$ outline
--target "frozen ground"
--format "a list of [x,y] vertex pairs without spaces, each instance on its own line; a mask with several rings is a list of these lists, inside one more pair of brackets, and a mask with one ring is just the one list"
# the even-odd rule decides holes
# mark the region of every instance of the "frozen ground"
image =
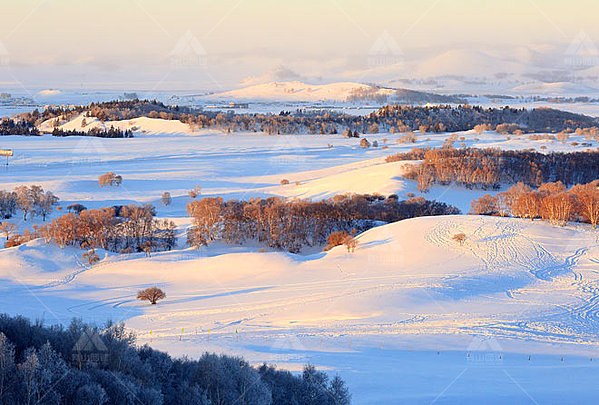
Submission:
[[[351,255],[341,247],[326,253],[299,255],[260,250],[260,246],[227,246],[217,243],[198,250],[186,249],[181,238],[178,249],[146,258],[139,253],[124,256],[100,251],[101,262],[92,267],[83,264],[80,249],[61,248],[36,240],[19,247],[0,250],[0,307],[2,311],[66,324],[73,316],[100,323],[108,319],[124,322],[138,333],[139,340],[174,354],[196,356],[207,350],[240,354],[255,364],[267,361],[295,371],[308,361],[345,377],[357,403],[592,403],[599,393],[596,381],[599,377],[599,233],[582,224],[558,228],[539,221],[469,216],[449,216],[415,219],[375,228],[360,235],[358,249]],[[18,184],[41,184],[61,197],[61,206],[78,201],[91,208],[126,202],[149,202],[158,206],[158,216],[173,218],[182,232],[190,224],[185,214],[187,191],[200,183],[202,194],[236,198],[273,195],[322,199],[341,192],[418,194],[413,182],[400,179],[404,163],[384,163],[385,156],[417,146],[440,145],[451,134],[419,135],[417,145],[396,144],[399,134],[366,135],[381,145],[364,151],[356,140],[333,136],[270,136],[262,134],[223,134],[211,132],[158,134],[164,122],[145,121],[134,139],[1,137],[2,147],[14,148],[16,155],[8,168],[2,168],[0,189],[11,189]],[[468,132],[459,134],[469,146],[494,146],[513,149],[547,146],[547,150],[583,150],[580,146],[555,142]],[[470,200],[483,193],[452,187],[435,187],[425,198],[437,198],[467,210]],[[138,288],[157,284],[165,290],[168,298],[154,307],[134,300]],[[121,188],[99,188],[96,177],[110,169],[125,178]],[[175,199],[169,208],[158,201],[163,191],[170,191]],[[451,237],[460,231],[469,236],[462,247]],[[31,223],[14,218],[21,228]],[[290,185],[280,185],[281,179],[289,179]],[[389,149],[381,149],[385,138]]]

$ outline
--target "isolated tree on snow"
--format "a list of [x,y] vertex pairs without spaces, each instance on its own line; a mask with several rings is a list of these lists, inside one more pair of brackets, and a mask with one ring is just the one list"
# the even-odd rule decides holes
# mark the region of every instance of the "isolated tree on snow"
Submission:
[[143,290],[138,291],[137,299],[141,300],[145,300],[149,301],[154,306],[157,302],[159,300],[166,298],[166,294],[159,288],[154,286],[154,287],[147,288]]
[[122,177],[119,175],[117,175],[113,172],[108,172],[98,177],[99,182],[100,186],[104,186],[108,185],[113,186],[117,186],[121,184],[122,182]]
[[190,190],[189,193],[190,198],[194,199],[198,197],[201,193],[201,187],[200,185],[196,185],[194,189]]
[[171,194],[168,192],[164,192],[161,198],[162,202],[165,206],[169,206],[171,204],[172,200]]
[[465,234],[463,233],[458,233],[453,236],[452,239],[460,244],[461,247],[467,238]]

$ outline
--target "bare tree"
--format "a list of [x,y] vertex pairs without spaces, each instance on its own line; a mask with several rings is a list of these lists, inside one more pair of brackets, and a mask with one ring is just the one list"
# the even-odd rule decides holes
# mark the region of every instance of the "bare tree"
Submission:
[[350,235],[345,241],[344,244],[346,247],[349,254],[349,252],[353,253],[355,250],[358,244],[358,240],[354,237]]
[[159,300],[166,298],[166,294],[159,288],[154,286],[154,287],[147,288],[139,291],[138,290],[137,299],[141,300],[145,300],[149,301],[154,306],[157,302]]
[[189,193],[190,198],[194,199],[198,197],[201,193],[201,186],[199,185],[197,185],[193,188],[195,189],[190,190]]
[[2,222],[0,225],[0,232],[3,232],[5,235],[7,240],[9,239],[11,234],[15,232],[17,230],[17,226],[13,223],[9,222]]
[[487,194],[479,198],[472,201],[471,204],[471,214],[478,215],[496,215],[498,211],[498,203],[497,198],[491,195]]
[[461,247],[467,238],[467,236],[463,233],[460,233],[453,235],[452,239],[460,244]]
[[169,206],[171,204],[172,200],[171,194],[168,192],[164,192],[161,198],[162,202],[165,206]]
[[16,200],[17,206],[23,213],[23,220],[26,220],[28,213],[33,210],[34,206],[34,202],[30,188],[26,186],[19,186],[14,189],[16,196]]
[[46,193],[41,193],[38,197],[34,209],[34,213],[41,215],[45,222],[47,215],[51,213],[55,205],[57,205],[59,198],[49,191],[44,192]]
[[575,196],[577,209],[581,216],[595,228],[599,222],[599,181],[595,181],[584,185],[577,185],[571,188],[571,193]]

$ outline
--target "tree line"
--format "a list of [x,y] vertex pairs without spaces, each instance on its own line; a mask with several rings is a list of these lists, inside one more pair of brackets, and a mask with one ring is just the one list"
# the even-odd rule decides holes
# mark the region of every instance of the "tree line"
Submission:
[[561,181],[541,184],[538,188],[534,189],[523,183],[518,183],[506,191],[499,193],[495,196],[485,195],[471,202],[471,213],[478,215],[490,215],[509,216],[533,220],[539,218],[550,221],[554,225],[564,225],[569,221],[576,221],[589,223],[595,228],[599,222],[599,179],[586,184],[578,184],[568,189]]
[[419,216],[458,214],[457,208],[439,202],[426,200],[421,197],[400,202],[395,194],[388,197],[376,195],[343,194],[321,201],[314,202],[309,200],[288,200],[276,197],[264,199],[255,198],[248,201],[231,200],[226,202],[220,197],[210,197],[190,202],[187,206],[188,213],[192,218],[192,226],[188,231],[188,244],[192,246],[202,246],[219,239],[230,244],[238,244],[248,240],[254,240],[273,248],[298,252],[305,246],[321,246],[326,244],[328,236],[334,232],[363,231],[381,224]]
[[309,365],[298,375],[266,365],[254,367],[241,358],[206,353],[197,360],[173,358],[148,346],[135,346],[136,337],[121,324],[108,324],[102,328],[86,324],[79,320],[73,320],[67,328],[60,326],[47,327],[41,321],[31,322],[25,318],[0,315],[0,403],[8,405],[19,404],[134,405],[173,405],[178,404],[201,405],[247,404],[348,405],[352,397],[345,383],[338,375],[333,378]]
[[546,182],[559,182],[570,185],[587,183],[599,178],[599,152],[580,152],[564,153],[560,152],[542,153],[528,150],[514,151],[505,151],[497,149],[454,148],[432,149],[416,148],[409,152],[400,153],[387,157],[386,161],[420,160],[422,163],[409,167],[403,177],[417,180],[419,190],[426,192],[435,183],[444,185],[455,183],[469,188],[496,189],[503,184],[512,184],[520,182],[532,187],[537,187]]
[[41,134],[35,125],[29,121],[16,119],[3,118],[0,122],[0,136],[19,135],[32,136],[36,136]]
[[69,108],[48,108],[41,112],[37,110],[17,115],[15,119],[7,121],[6,125],[20,125],[32,128],[46,120],[53,119],[57,122],[65,122],[81,113],[95,117],[102,121],[115,120],[125,120],[142,116],[172,120],[179,120],[195,128],[216,128],[228,132],[264,132],[270,134],[336,134],[347,130],[364,134],[369,133],[374,129],[393,132],[406,132],[419,129],[428,132],[451,132],[471,130],[480,125],[512,131],[531,132],[555,132],[589,128],[598,126],[599,122],[596,118],[553,109],[543,108],[527,110],[507,107],[501,108],[488,108],[466,105],[442,105],[432,106],[388,105],[366,116],[359,116],[328,111],[308,111],[299,109],[294,112],[282,111],[278,114],[262,113],[236,114],[232,112],[226,113],[176,106],[169,106],[157,101],[137,100],[113,101]]
[[87,136],[105,138],[132,138],[134,133],[130,130],[121,130],[112,126],[108,129],[92,128],[88,131],[68,130],[63,130],[59,128],[54,128],[52,132],[53,136],[61,137],[76,136]]
[[48,242],[53,242],[62,247],[67,246],[74,246],[86,249],[100,248],[111,251],[123,253],[140,252],[150,253],[157,250],[171,250],[176,244],[176,225],[168,219],[160,220],[155,218],[155,207],[149,204],[143,205],[130,205],[96,209],[73,209],[74,211],[55,218],[49,223],[41,227],[37,226],[32,230],[22,234],[15,232],[7,236],[6,247],[16,246],[33,239],[41,237]]

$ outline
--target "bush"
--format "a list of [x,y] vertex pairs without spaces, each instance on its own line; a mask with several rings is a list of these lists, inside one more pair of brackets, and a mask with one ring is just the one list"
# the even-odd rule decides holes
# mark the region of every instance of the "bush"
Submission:
[[69,212],[73,212],[79,214],[83,211],[87,209],[84,205],[78,203],[74,203],[74,204],[67,205],[67,209]]
[[152,305],[156,305],[157,301],[166,298],[166,294],[162,290],[157,287],[151,287],[143,290],[138,291],[137,299],[141,300],[145,300],[149,301]]
[[327,241],[327,245],[325,246],[325,250],[329,250],[337,246],[344,245],[346,246],[348,252],[353,252],[357,246],[358,242],[353,236],[358,232],[354,229],[351,234],[345,231],[341,231],[333,232],[328,236]]
[[452,239],[460,244],[460,246],[462,246],[467,237],[466,236],[464,233],[458,233],[453,236]]
[[345,231],[335,231],[337,232],[333,232],[328,236],[327,241],[325,248],[327,251],[337,246],[344,244],[347,239],[351,237],[349,233]]
[[121,184],[122,182],[122,177],[118,175],[117,175],[113,172],[108,172],[98,177],[100,186],[117,186]]
[[282,185],[288,185],[290,183],[288,179],[282,179],[280,183]]
[[188,194],[189,194],[190,198],[194,199],[198,197],[201,193],[201,186],[197,185],[196,185],[194,189],[190,190]]
[[96,253],[94,249],[91,249],[83,254],[82,257],[83,260],[87,261],[89,265],[92,265],[96,263],[100,260],[99,256]]

